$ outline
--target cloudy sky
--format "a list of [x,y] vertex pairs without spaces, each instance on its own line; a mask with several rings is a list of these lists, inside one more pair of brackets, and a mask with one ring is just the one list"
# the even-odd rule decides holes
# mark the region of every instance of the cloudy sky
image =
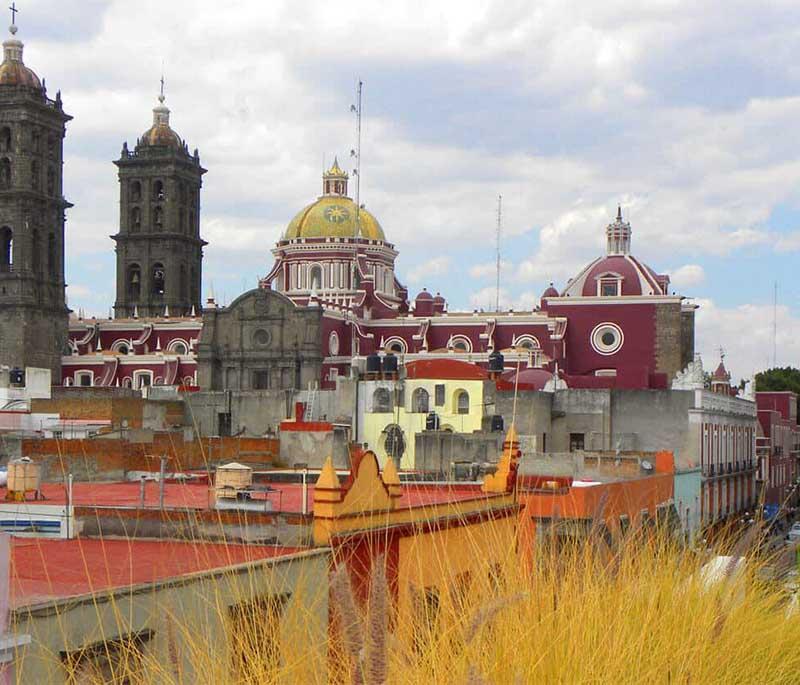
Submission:
[[800,249],[800,2],[753,3],[748,0],[548,1],[334,2],[23,0],[18,21],[27,64],[46,80],[51,94],[61,88],[66,110],[73,115],[66,142],[65,194],[76,206],[68,213],[68,291],[71,308],[105,315],[114,300],[114,251],[109,235],[118,229],[118,187],[112,159],[150,125],[163,60],[173,126],[207,166],[202,199],[202,235],[210,242],[204,261],[204,290],[228,302],[269,270],[272,245],[295,212],[319,195],[322,160],[345,159],[355,140],[355,122],[349,109],[359,77],[365,82],[362,198],[400,251],[398,271],[411,290],[441,290],[453,308],[490,307],[494,300],[494,250],[497,196],[503,194],[502,301],[519,309],[530,309],[550,280],[560,286],[603,249],[604,229],[620,202],[633,227],[633,251],[658,271],[671,273],[675,290],[699,303],[697,346],[708,366],[715,366],[721,345],[736,377],[773,364],[773,287],[778,283],[777,364],[800,362],[800,284],[796,275]]

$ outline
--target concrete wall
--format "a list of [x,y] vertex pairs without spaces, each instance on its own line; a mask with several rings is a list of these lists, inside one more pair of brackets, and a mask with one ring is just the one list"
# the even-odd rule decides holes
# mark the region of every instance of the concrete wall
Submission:
[[613,432],[610,448],[615,450],[619,437],[627,437],[635,443],[626,448],[646,451],[671,450],[679,463],[689,449],[689,410],[693,407],[694,391],[634,390],[625,391],[611,390],[611,415],[610,426]]
[[219,414],[231,412],[231,434],[235,435],[239,433],[248,436],[259,436],[270,432],[276,434],[280,422],[293,416],[295,393],[290,390],[265,390],[263,391],[232,391],[200,392],[188,394],[185,401],[186,414],[185,419],[187,425],[196,427],[198,434],[204,436],[219,435]]
[[349,448],[348,444],[350,431],[346,429],[336,429],[332,427],[329,431],[310,431],[304,430],[298,431],[282,430],[280,434],[280,462],[283,466],[291,467],[298,463],[306,463],[309,468],[322,468],[327,458],[332,457],[335,468],[345,469],[350,468]]
[[480,432],[469,434],[454,433],[445,431],[422,431],[415,435],[416,470],[443,474],[443,476],[449,477],[452,462],[486,463],[496,463],[499,458],[505,433],[496,433]]
[[[75,652],[86,646],[145,631],[152,631],[152,638],[145,644],[144,651],[150,676],[145,675],[144,681],[161,682],[177,658],[183,682],[228,682],[229,607],[260,598],[285,595],[289,597],[281,623],[280,647],[285,662],[308,666],[306,676],[296,673],[299,683],[325,673],[328,623],[328,580],[329,550],[323,549],[288,558],[262,561],[218,571],[204,572],[169,581],[60,602],[46,603],[33,610],[24,607],[12,612],[11,622],[15,632],[32,635],[32,642],[16,665],[18,683],[67,683],[67,673],[58,657],[60,652]],[[202,654],[208,655],[207,661],[198,658]],[[167,623],[171,614],[174,624]]]

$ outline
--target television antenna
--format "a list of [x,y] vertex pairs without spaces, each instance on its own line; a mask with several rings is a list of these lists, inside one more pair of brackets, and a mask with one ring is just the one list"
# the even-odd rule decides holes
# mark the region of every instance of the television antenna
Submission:
[[496,244],[496,288],[495,309],[496,313],[500,311],[500,283],[501,261],[500,245],[502,225],[502,195],[498,195],[497,210]]
[[360,190],[361,168],[361,139],[362,117],[362,98],[363,82],[359,79],[357,87],[357,104],[351,104],[350,110],[356,114],[357,127],[357,134],[356,149],[350,151],[351,156],[355,161],[355,167],[352,174],[356,177],[356,233],[359,238],[361,234],[360,219]]

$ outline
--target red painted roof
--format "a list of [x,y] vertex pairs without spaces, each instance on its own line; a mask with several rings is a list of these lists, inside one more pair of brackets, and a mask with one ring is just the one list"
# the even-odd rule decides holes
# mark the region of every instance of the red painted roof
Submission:
[[17,607],[105,590],[155,582],[197,572],[263,559],[288,555],[298,552],[301,548],[169,541],[102,539],[59,540],[35,538],[12,538],[11,573],[11,607]]
[[512,386],[517,385],[521,389],[525,389],[542,390],[545,386],[553,377],[552,373],[545,369],[541,368],[528,368],[518,371],[514,370],[504,373],[501,378]]
[[459,380],[483,380],[488,378],[488,374],[483,368],[471,363],[458,360],[437,358],[439,359],[424,359],[411,362],[406,365],[407,378],[414,379]]
[[[73,484],[73,505],[79,507],[106,507],[138,509],[140,504],[140,486],[138,482],[110,482],[104,483],[89,482]],[[398,502],[399,507],[414,507],[463,500],[482,495],[479,486],[457,484],[409,484],[402,486],[402,494]],[[208,485],[204,483],[181,483],[167,482],[164,488],[164,506],[169,509],[180,508],[211,510],[211,496]],[[302,512],[302,485],[298,483],[268,483],[276,492],[268,494],[274,512],[292,513],[296,514]],[[37,504],[65,505],[66,501],[65,487],[55,484],[42,484],[42,492],[45,498]],[[159,506],[159,491],[157,483],[150,481],[146,483],[145,498],[145,507],[152,510]],[[314,485],[308,485],[309,509],[313,509]],[[5,496],[5,488],[0,488],[0,500]]]

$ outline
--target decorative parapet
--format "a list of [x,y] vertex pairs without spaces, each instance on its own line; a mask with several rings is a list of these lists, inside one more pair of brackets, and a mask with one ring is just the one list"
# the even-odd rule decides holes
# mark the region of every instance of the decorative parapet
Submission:
[[514,491],[521,452],[519,445],[518,436],[514,425],[512,423],[503,445],[503,452],[498,464],[497,469],[494,474],[486,474],[482,489],[484,493],[510,493]]

